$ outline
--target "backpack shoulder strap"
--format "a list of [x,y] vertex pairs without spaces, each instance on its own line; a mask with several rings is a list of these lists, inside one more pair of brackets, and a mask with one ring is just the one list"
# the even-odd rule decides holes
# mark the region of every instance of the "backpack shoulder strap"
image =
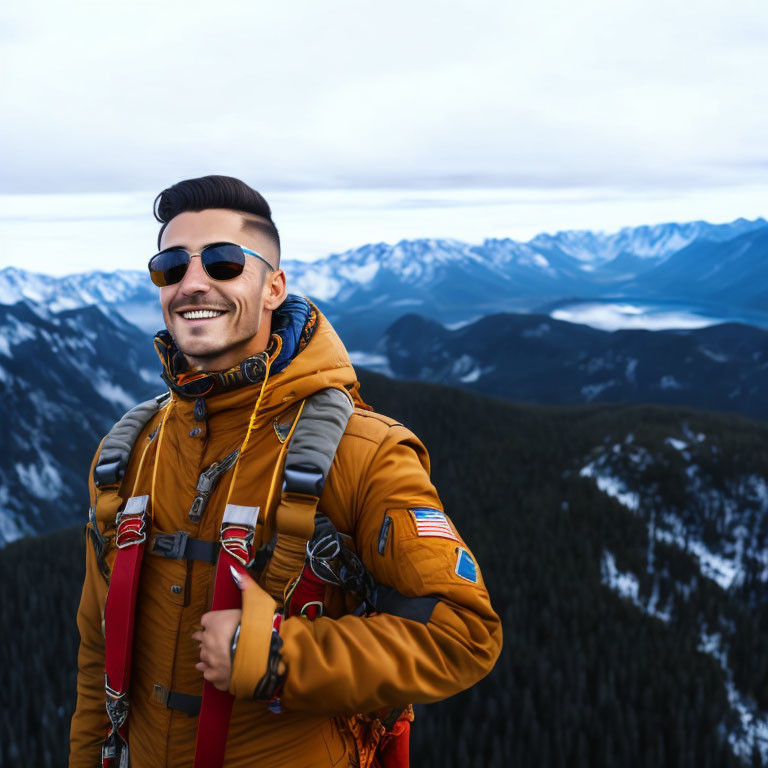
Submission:
[[152,418],[168,401],[170,393],[164,394],[139,404],[131,409],[118,420],[103,439],[94,464],[89,484],[90,504],[87,529],[93,545],[99,570],[106,582],[110,582],[110,568],[104,563],[108,542],[103,531],[115,523],[117,511],[125,500],[120,496],[120,484],[127,468],[131,453],[139,435]]
[[276,512],[276,528],[279,535],[293,536],[307,540],[313,537],[315,512],[337,449],[354,407],[349,395],[345,390],[329,388],[317,392],[307,398],[287,450],[283,474],[282,496]]
[[93,471],[93,480],[96,488],[119,484],[123,477],[134,445],[144,427],[168,401],[171,394],[167,392],[137,405],[121,417],[109,431],[102,443],[98,458]]
[[305,399],[288,447],[283,472],[282,494],[275,515],[276,536],[267,546],[268,565],[264,568],[262,586],[277,600],[282,603],[285,588],[303,571],[307,542],[313,538],[315,527],[315,516],[325,482],[341,439],[354,408],[351,397],[345,390],[329,388],[317,392]]

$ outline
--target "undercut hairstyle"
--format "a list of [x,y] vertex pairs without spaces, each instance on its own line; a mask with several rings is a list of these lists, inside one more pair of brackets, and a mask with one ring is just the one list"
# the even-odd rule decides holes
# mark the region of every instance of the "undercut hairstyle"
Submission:
[[158,235],[158,250],[165,227],[178,214],[189,211],[201,211],[205,209],[229,209],[243,214],[243,229],[256,231],[267,235],[276,244],[278,255],[278,268],[280,257],[280,240],[278,231],[272,219],[272,214],[270,206],[262,195],[240,180],[232,177],[217,175],[211,175],[181,181],[164,190],[155,199],[153,207],[155,219],[163,224]]

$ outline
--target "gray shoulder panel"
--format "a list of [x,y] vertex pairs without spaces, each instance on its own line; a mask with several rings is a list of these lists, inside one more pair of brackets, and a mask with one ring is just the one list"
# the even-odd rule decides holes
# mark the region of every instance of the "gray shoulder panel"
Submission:
[[289,446],[284,469],[285,491],[320,496],[338,446],[353,410],[353,406],[348,396],[339,389],[329,388],[321,390],[307,398]]
[[103,442],[98,461],[94,469],[94,483],[97,487],[116,484],[122,479],[134,445],[139,435],[146,425],[167,401],[169,397],[169,392],[139,404],[127,412],[110,430]]

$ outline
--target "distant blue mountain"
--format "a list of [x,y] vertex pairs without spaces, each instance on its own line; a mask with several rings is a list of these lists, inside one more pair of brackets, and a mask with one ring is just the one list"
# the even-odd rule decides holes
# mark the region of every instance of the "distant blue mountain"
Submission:
[[701,329],[656,331],[626,330],[608,332],[535,314],[493,314],[453,331],[420,315],[410,314],[399,318],[387,331],[379,345],[395,377],[446,384],[515,401],[566,404],[599,402],[654,403],[735,412],[754,418],[768,418],[768,331],[745,325],[726,323]]

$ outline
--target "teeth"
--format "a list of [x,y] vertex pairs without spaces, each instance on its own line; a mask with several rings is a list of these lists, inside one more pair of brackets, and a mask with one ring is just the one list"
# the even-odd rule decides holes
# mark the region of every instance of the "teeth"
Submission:
[[185,319],[195,319],[212,318],[217,317],[224,313],[220,311],[204,310],[197,310],[195,311],[191,311],[183,312],[182,315]]

